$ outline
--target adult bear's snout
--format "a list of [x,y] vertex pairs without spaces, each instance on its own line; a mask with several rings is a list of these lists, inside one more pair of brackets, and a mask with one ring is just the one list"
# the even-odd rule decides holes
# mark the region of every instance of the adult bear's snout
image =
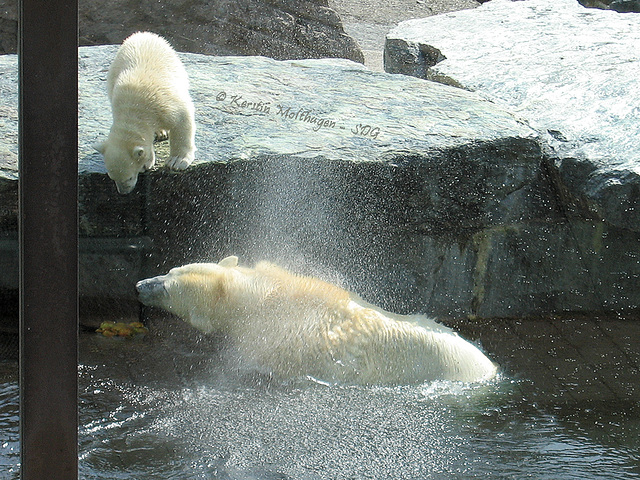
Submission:
[[167,293],[165,286],[165,276],[159,276],[157,277],[149,278],[137,282],[136,287],[138,294],[139,301],[144,304],[150,306],[160,306],[158,303]]

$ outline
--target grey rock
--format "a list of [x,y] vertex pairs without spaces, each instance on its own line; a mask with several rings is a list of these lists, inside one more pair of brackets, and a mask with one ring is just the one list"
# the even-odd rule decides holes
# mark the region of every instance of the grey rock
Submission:
[[480,93],[525,119],[536,129],[544,134],[554,153],[561,176],[572,187],[571,194],[583,201],[604,221],[613,226],[640,232],[640,95],[640,65],[637,46],[640,42],[640,16],[584,8],[573,0],[534,0],[524,1],[492,0],[477,9],[404,22],[388,34],[385,53],[386,71],[441,81]]
[[[234,253],[247,265],[266,258],[300,273],[315,275],[354,290],[369,301],[398,312],[419,312],[457,317],[537,314],[564,309],[628,308],[639,304],[637,252],[626,248],[638,235],[602,223],[587,206],[568,197],[561,173],[546,154],[537,132],[502,108],[475,93],[406,76],[372,72],[357,63],[344,60],[277,61],[260,57],[212,57],[194,54],[181,54],[190,77],[196,110],[198,158],[186,172],[170,172],[161,165],[168,154],[166,143],[157,144],[158,167],[142,175],[133,194],[119,196],[91,144],[109,131],[110,113],[105,91],[106,71],[116,46],[80,48],[79,164],[81,237],[98,242],[81,256],[85,281],[82,291],[99,298],[99,283],[88,281],[103,276],[113,283],[121,271],[121,286],[191,261],[214,261]],[[16,56],[0,57],[0,119],[1,147],[6,153],[0,176],[0,222],[9,229],[16,223],[16,68]],[[107,260],[95,255],[109,238],[123,241]],[[129,302],[135,298],[105,283],[104,298],[117,294]],[[143,256],[115,253],[128,245],[136,246]],[[578,183],[591,174],[588,165],[580,170],[571,180]],[[1,278],[0,287],[15,285],[17,280]],[[613,255],[625,249],[625,258]]]
[[585,7],[589,8],[593,8],[608,9],[610,4],[611,4],[612,0],[578,0],[579,3]]
[[[156,0],[141,0],[133,3],[128,0],[114,0],[109,2],[82,1],[79,6],[79,37],[80,45],[118,44],[135,31],[149,30],[165,36],[177,50],[197,53],[231,55],[262,55],[280,59],[338,57],[363,62],[364,57],[355,41],[344,32],[338,15],[328,7],[327,0],[216,0],[212,1],[194,0],[183,0],[168,2]],[[16,53],[18,20],[17,13],[17,0],[0,0],[0,53]]]
[[362,50],[365,57],[365,65],[372,70],[383,71],[383,55],[385,36],[388,31],[401,21],[414,18],[419,18],[467,8],[475,8],[481,4],[474,0],[398,0],[382,3],[376,0],[329,0],[329,6],[335,10],[340,16],[346,33],[353,37],[358,43]]
[[608,9],[623,13],[636,12],[640,12],[640,1],[636,0],[579,0],[580,4],[586,7],[593,8]]
[[609,6],[610,9],[621,13],[640,12],[640,0],[616,0],[611,2]]

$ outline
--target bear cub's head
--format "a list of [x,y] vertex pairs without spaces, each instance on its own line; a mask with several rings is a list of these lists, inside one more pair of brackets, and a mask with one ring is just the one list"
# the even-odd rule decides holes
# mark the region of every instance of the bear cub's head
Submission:
[[152,168],[155,163],[155,154],[152,144],[146,145],[129,142],[125,143],[115,140],[111,134],[106,141],[94,145],[94,148],[104,156],[104,160],[108,175],[115,183],[119,194],[128,194],[135,188],[139,173],[143,172]]

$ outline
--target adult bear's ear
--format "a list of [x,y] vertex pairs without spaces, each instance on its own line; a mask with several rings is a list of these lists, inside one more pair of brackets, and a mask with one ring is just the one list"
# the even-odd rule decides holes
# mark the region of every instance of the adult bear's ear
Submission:
[[238,257],[236,256],[229,256],[219,261],[218,265],[225,267],[237,267],[238,263]]
[[93,148],[97,151],[102,154],[104,154],[106,147],[106,142],[102,141],[104,142],[97,142],[92,145]]
[[133,154],[134,158],[143,158],[145,154],[145,148],[142,146],[135,146],[133,150]]

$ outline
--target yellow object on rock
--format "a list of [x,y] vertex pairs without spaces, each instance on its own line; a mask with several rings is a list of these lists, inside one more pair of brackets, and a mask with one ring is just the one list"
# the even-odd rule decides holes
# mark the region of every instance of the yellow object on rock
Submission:
[[144,334],[148,332],[148,330],[141,322],[131,322],[129,323],[106,321],[101,323],[99,328],[95,331],[109,338],[114,336],[121,337],[130,338],[140,334]]

